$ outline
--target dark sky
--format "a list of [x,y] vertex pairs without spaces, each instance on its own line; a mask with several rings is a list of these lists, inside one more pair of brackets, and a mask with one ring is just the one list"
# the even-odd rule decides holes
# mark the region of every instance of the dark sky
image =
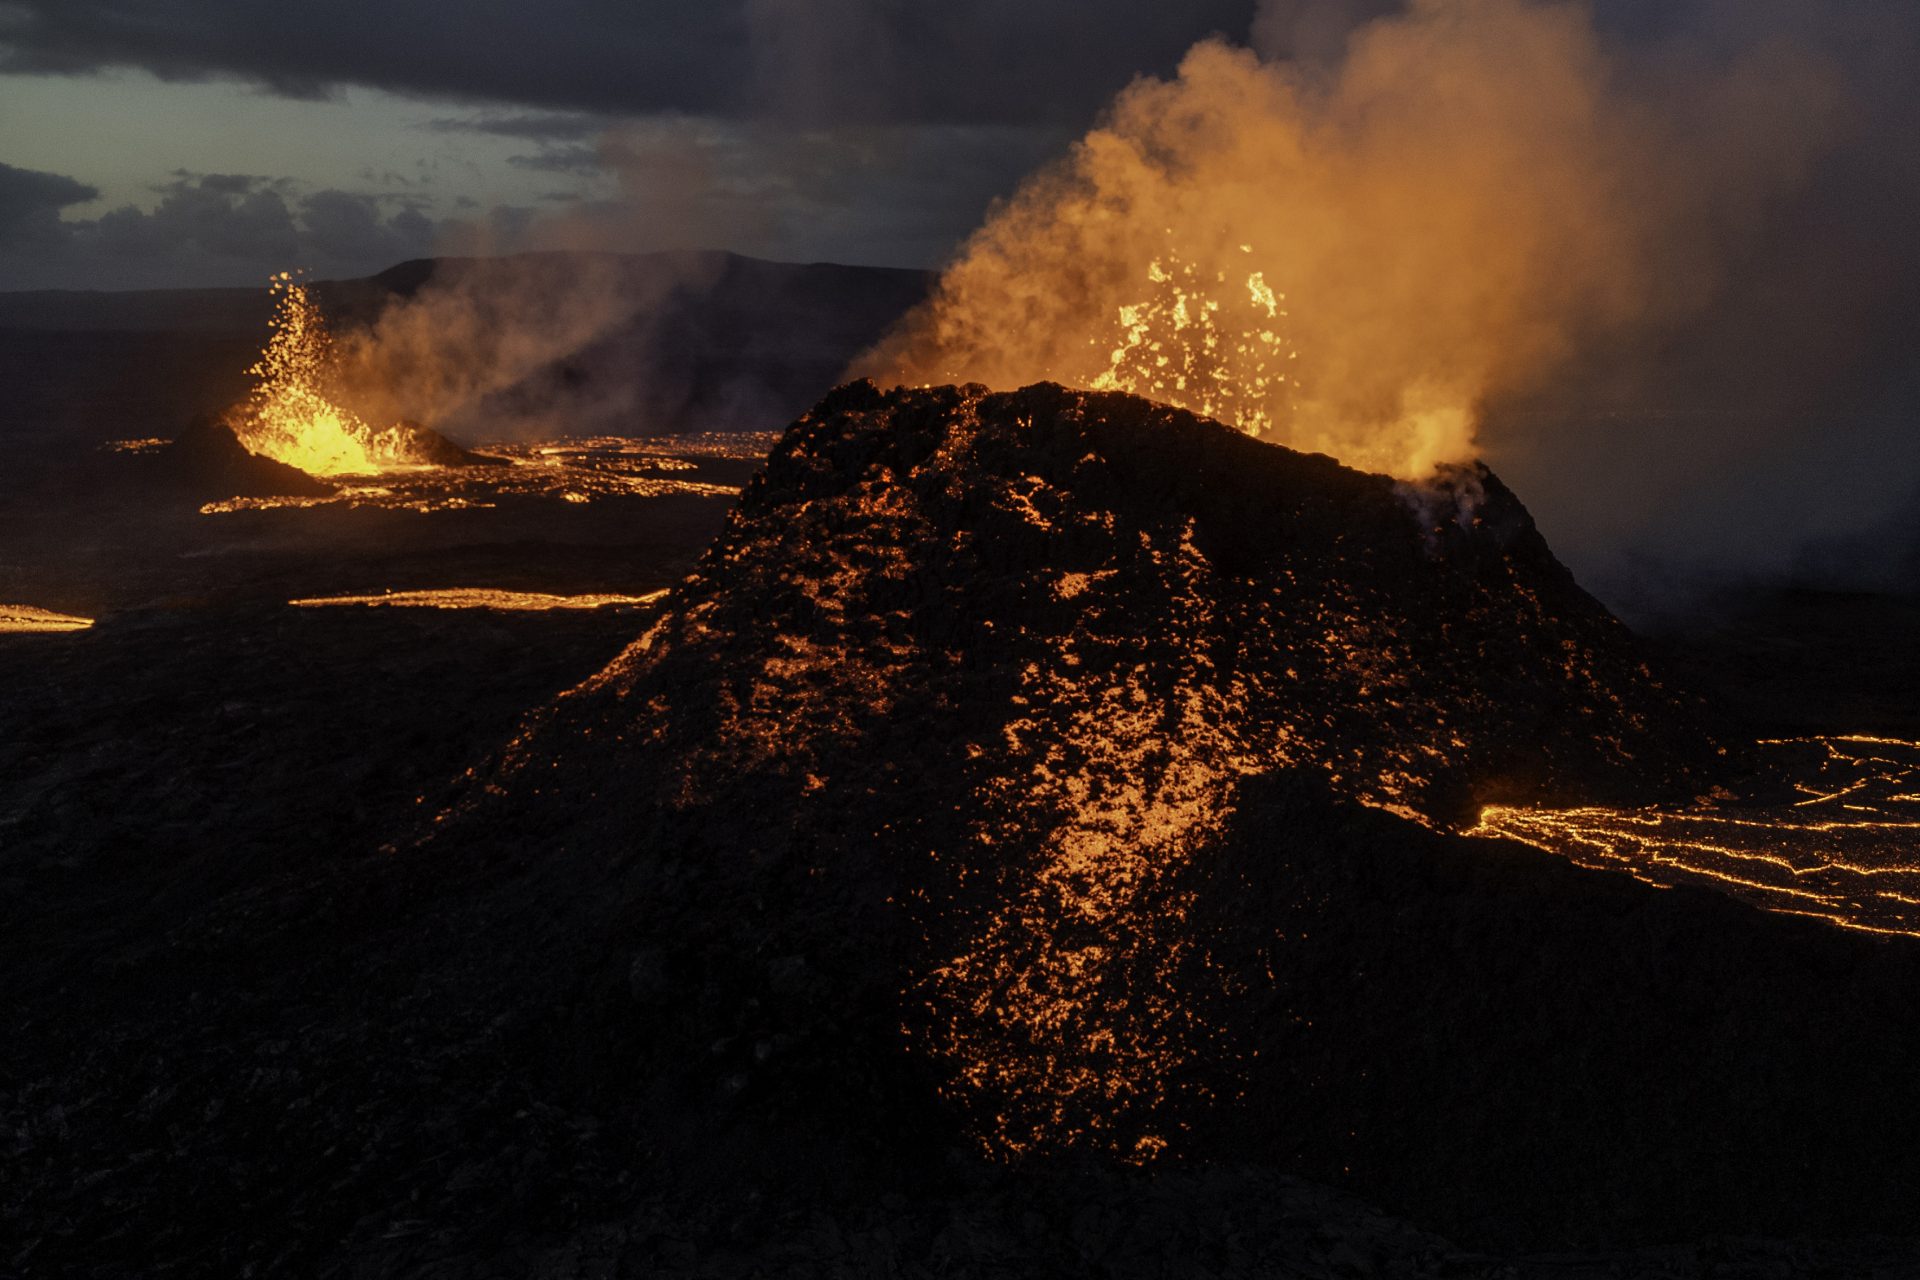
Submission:
[[[245,284],[291,264],[347,275],[427,252],[583,243],[606,248],[725,247],[774,257],[935,265],[996,196],[1069,142],[1132,76],[1168,72],[1192,42],[1214,32],[1282,57],[1332,58],[1352,25],[1397,7],[1393,0],[702,0],[306,0],[0,0],[0,288]],[[1766,38],[1816,47],[1856,80],[1887,165],[1910,165],[1911,135],[1913,0],[1599,0],[1599,24],[1621,40],[1656,44],[1681,62]]]
[[714,246],[778,256],[924,265],[938,261],[993,197],[1070,140],[1134,74],[1169,71],[1189,44],[1211,32],[1246,38],[1254,0],[1091,5],[1050,0],[984,0],[936,5],[884,0],[562,0],[534,5],[493,0],[342,0],[270,5],[251,0],[8,0],[0,19],[0,288],[248,283],[295,261],[329,274],[366,270],[436,248],[505,248],[557,240],[626,248]]

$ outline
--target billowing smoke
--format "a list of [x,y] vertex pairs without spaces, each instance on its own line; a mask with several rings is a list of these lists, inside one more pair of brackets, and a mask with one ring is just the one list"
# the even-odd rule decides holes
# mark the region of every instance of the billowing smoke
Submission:
[[859,366],[886,381],[1115,386],[1222,416],[1290,446],[1328,452],[1352,464],[1411,477],[1474,455],[1484,406],[1538,392],[1591,347],[1677,326],[1712,303],[1728,268],[1760,234],[1769,202],[1798,186],[1839,126],[1841,91],[1827,63],[1788,44],[1758,42],[1675,76],[1660,56],[1623,54],[1599,34],[1587,5],[1526,0],[1415,0],[1405,11],[1358,25],[1293,22],[1271,7],[1255,29],[1264,40],[1300,40],[1334,61],[1273,57],[1216,39],[1194,47],[1171,80],[1137,80],[1063,161],[1033,178],[967,242],[933,299]]
[[343,332],[335,341],[332,391],[368,422],[418,421],[470,440],[565,434],[631,413],[640,389],[629,381],[607,380],[589,389],[597,403],[584,404],[579,393],[568,397],[554,369],[616,331],[635,342],[644,334],[645,318],[658,312],[677,288],[701,285],[718,267],[703,255],[666,255],[642,260],[590,253],[536,253],[488,259],[445,259],[420,291],[388,304],[368,326]]

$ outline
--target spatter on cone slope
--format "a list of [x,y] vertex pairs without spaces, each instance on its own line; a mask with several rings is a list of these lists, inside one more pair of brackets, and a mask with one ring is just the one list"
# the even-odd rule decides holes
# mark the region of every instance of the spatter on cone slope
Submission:
[[838,390],[790,429],[665,618],[610,666],[530,725],[487,784],[549,815],[528,825],[647,846],[658,881],[645,912],[696,901],[755,950],[830,953],[898,983],[898,1025],[984,1148],[1000,1154],[1086,1145],[1144,1159],[1179,1141],[1182,1119],[1234,1087],[1236,1043],[1219,1011],[1250,988],[1187,923],[1203,897],[1234,893],[1208,861],[1251,778],[1446,828],[1494,797],[1643,798],[1701,788],[1721,757],[1692,704],[1651,677],[1624,628],[1555,561],[1520,502],[1483,467],[1416,488],[1256,441],[1218,424],[1125,395],[1083,393],[1045,384],[996,395],[976,386],[883,392],[859,382]]

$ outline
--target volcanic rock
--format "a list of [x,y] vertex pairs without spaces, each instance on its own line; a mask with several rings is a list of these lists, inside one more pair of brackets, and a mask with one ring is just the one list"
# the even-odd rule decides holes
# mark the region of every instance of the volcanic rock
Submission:
[[[1234,1274],[1539,1275],[1897,1274],[1916,1246],[1724,1240],[1583,1260],[1567,1247],[1911,1231],[1920,1178],[1915,949],[1449,832],[1479,796],[1634,799],[1694,790],[1724,767],[1707,717],[1639,664],[1633,641],[1555,565],[1512,496],[1479,469],[1410,490],[1123,396],[849,387],[798,423],[650,634],[529,722],[450,810],[426,780],[510,722],[525,693],[577,679],[621,642],[600,613],[467,623],[275,608],[92,632],[55,681],[20,659],[7,825],[0,1123],[12,1146],[0,1193],[0,1268],[57,1275]],[[374,851],[410,812],[433,834]]]
[[390,429],[396,434],[399,451],[412,462],[447,467],[510,465],[506,459],[466,449],[440,433],[412,420],[403,420]]
[[839,744],[910,725],[918,755],[936,717],[990,793],[1020,775],[1064,778],[1080,757],[1128,737],[1154,761],[1124,778],[1117,760],[1094,772],[1155,790],[1189,761],[1218,778],[1287,769],[1346,799],[1435,825],[1466,818],[1491,799],[1607,797],[1622,802],[1693,793],[1725,766],[1696,702],[1655,680],[1628,632],[1554,560],[1520,502],[1484,467],[1462,469],[1431,486],[1399,485],[1128,397],[1037,386],[1013,396],[950,388],[885,396],[860,382],[832,395],[783,439],[698,572],[677,592],[675,616],[566,706],[562,721],[611,718],[624,741],[633,700],[672,699],[653,731],[674,740],[682,793],[704,796],[757,769],[789,779],[826,767]]
[[[804,1116],[893,1145],[952,1130],[995,1160],[1089,1153],[1126,1162],[1234,1158],[1337,1181],[1428,1223],[1487,1242],[1645,1239],[1673,1230],[1886,1223],[1920,1183],[1913,1105],[1857,1104],[1828,1065],[1835,1044],[1871,1075],[1896,1066],[1885,1030],[1916,971],[1911,958],[1693,891],[1663,893],[1511,846],[1448,835],[1491,799],[1631,803],[1704,790],[1730,767],[1703,708],[1651,672],[1631,635],[1557,563],[1513,493],[1480,466],[1411,488],[1134,398],[1040,387],[880,390],[845,386],[791,428],[666,616],[614,663],[531,722],[434,843],[535,862],[556,888],[587,866],[646,953],[647,1060],[741,1115]],[[629,940],[607,958],[614,1001],[582,1033],[635,1016]],[[1781,1174],[1809,1159],[1848,1190],[1810,1197]],[[1836,969],[1856,975],[1844,1004],[1825,985]]]
[[324,496],[334,492],[334,486],[292,466],[249,452],[230,428],[216,418],[203,416],[192,421],[173,441],[152,454],[135,458],[135,463],[151,473],[153,481],[184,491],[196,501],[210,501],[233,497]]

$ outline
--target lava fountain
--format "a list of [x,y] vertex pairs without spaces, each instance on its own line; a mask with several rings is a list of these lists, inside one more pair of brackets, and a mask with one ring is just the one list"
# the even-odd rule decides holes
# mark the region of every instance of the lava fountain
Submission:
[[229,422],[236,436],[249,451],[318,476],[369,475],[416,465],[405,428],[375,429],[327,395],[325,387],[331,344],[325,317],[305,286],[289,271],[275,275],[270,286],[276,301],[269,340],[259,360],[248,371],[257,381],[246,402],[235,410]]
[[[1552,391],[1594,351],[1683,324],[1712,299],[1717,279],[1764,199],[1800,183],[1833,115],[1819,67],[1781,54],[1736,59],[1670,109],[1650,109],[1636,53],[1605,40],[1584,6],[1520,0],[1417,0],[1354,31],[1339,64],[1319,69],[1212,38],[1193,47],[1171,78],[1140,77],[1112,102],[1096,127],[992,210],[944,272],[930,299],[854,366],[884,386],[973,383],[1007,391],[1041,381],[1135,393],[1358,468],[1415,481],[1484,453],[1477,435],[1484,405]],[[1718,123],[1738,120],[1739,146]]]

